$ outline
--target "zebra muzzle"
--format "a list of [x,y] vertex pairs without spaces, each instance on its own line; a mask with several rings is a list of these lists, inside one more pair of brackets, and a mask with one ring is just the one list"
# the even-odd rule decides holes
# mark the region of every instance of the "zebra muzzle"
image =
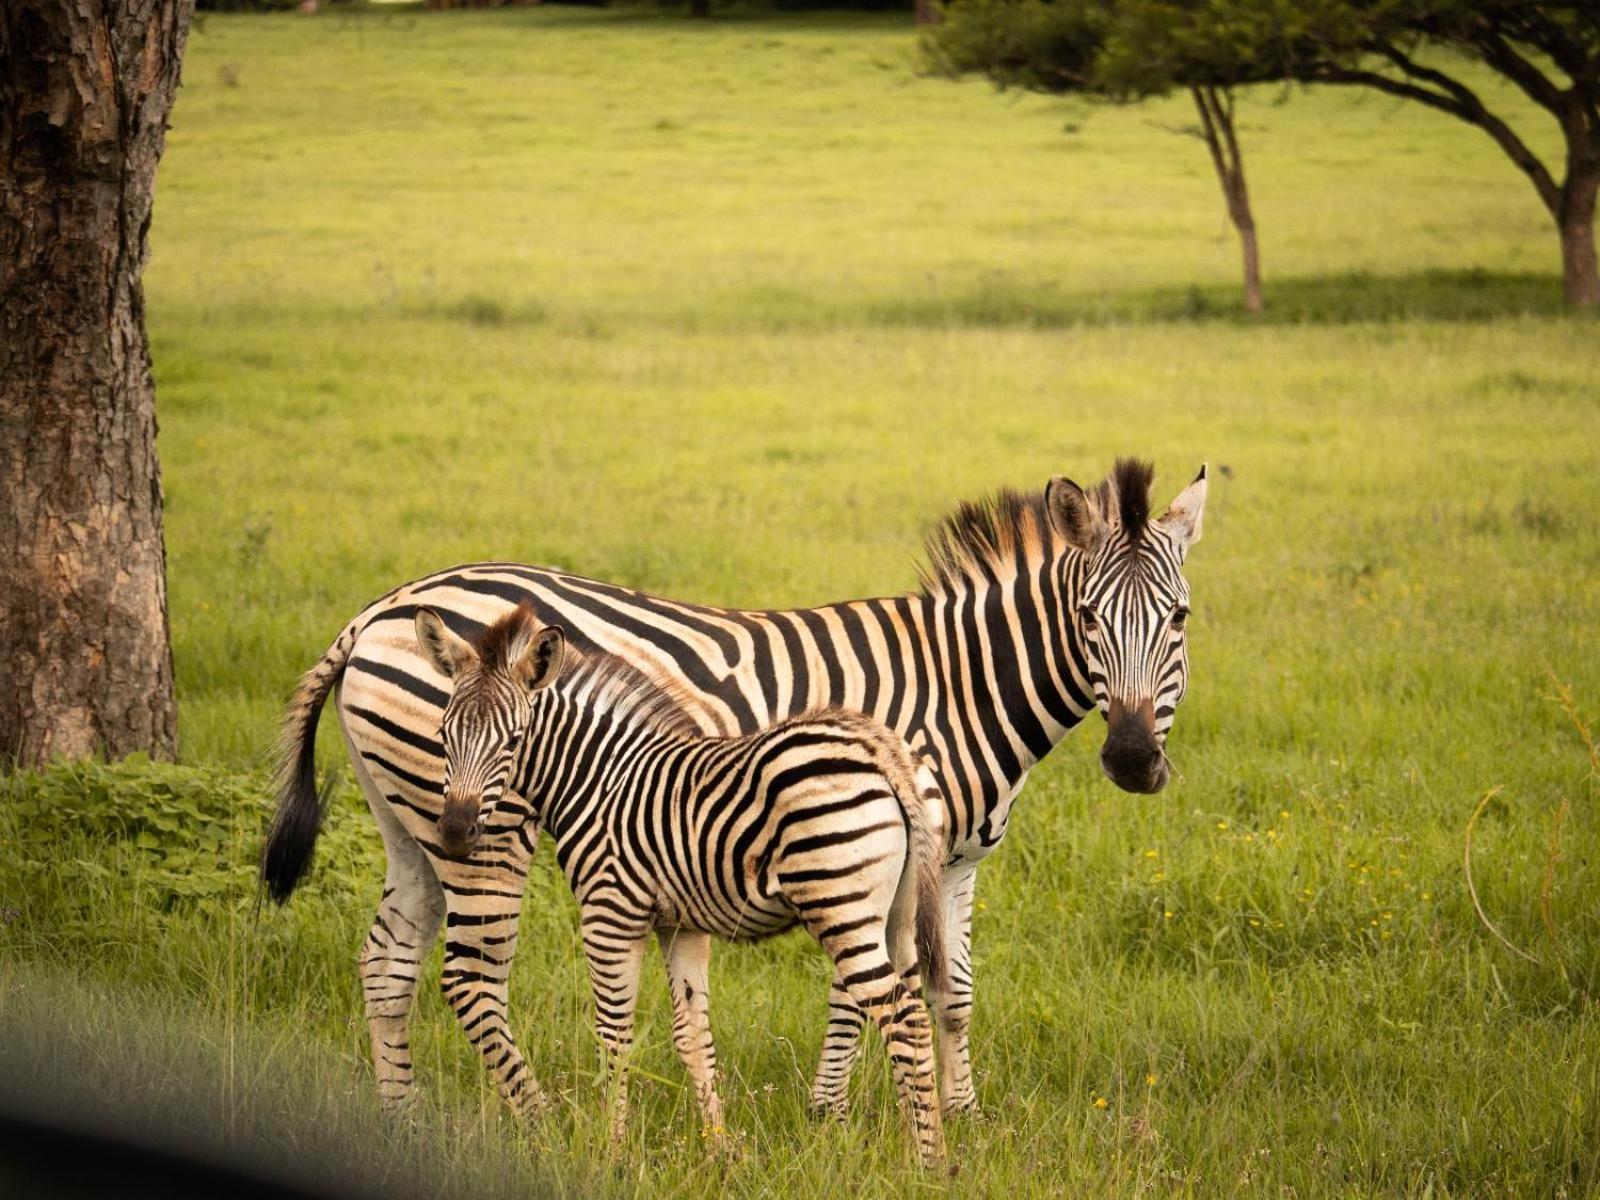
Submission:
[[446,801],[444,809],[437,821],[437,830],[442,848],[446,854],[452,857],[463,857],[470,853],[475,846],[481,833],[479,817],[480,807],[477,800],[461,801],[451,799]]
[[1130,792],[1146,794],[1158,792],[1165,787],[1170,773],[1160,740],[1156,734],[1153,702],[1147,699],[1131,704],[1113,698],[1109,703],[1107,713],[1108,733],[1100,754],[1102,768],[1107,777],[1120,788]]

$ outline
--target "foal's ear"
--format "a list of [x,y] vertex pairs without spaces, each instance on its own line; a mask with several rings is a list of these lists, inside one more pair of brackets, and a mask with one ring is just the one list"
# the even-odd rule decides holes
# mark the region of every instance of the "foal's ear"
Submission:
[[1086,554],[1091,554],[1099,547],[1107,532],[1107,526],[1097,506],[1077,483],[1059,474],[1050,480],[1045,489],[1045,505],[1052,526],[1071,546]]
[[416,638],[423,656],[443,675],[452,679],[463,669],[477,660],[477,655],[471,644],[451,631],[437,612],[429,608],[421,607],[416,610],[415,621]]
[[1180,555],[1186,554],[1188,548],[1201,538],[1203,512],[1207,494],[1207,467],[1203,464],[1198,475],[1174,500],[1165,514],[1158,519],[1157,524],[1174,536],[1178,543]]
[[531,693],[545,688],[557,680],[564,657],[566,641],[564,631],[560,625],[549,625],[530,633],[514,647],[513,671]]

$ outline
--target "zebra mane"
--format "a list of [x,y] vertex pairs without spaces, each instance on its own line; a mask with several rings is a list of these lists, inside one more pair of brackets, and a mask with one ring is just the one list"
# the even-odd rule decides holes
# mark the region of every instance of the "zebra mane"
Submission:
[[[977,572],[1005,574],[1015,572],[1017,558],[1028,560],[1049,556],[1059,540],[1048,515],[1043,491],[1025,494],[1009,487],[976,502],[964,502],[940,522],[925,542],[926,565],[919,573],[924,592],[950,589]],[[1108,523],[1118,520],[1131,541],[1140,539],[1149,522],[1149,493],[1154,475],[1153,463],[1122,457],[1105,479],[1089,490],[1088,497]]]
[[640,724],[659,731],[683,735],[702,736],[703,731],[692,714],[697,706],[696,701],[681,685],[658,673],[641,669],[614,655],[598,651],[581,652],[569,642],[561,673],[553,688],[590,710],[608,712],[617,720],[631,724]]
[[937,591],[956,586],[978,570],[1012,571],[1019,552],[1026,558],[1047,554],[1054,539],[1042,492],[1026,494],[1007,488],[977,501],[962,502],[952,513],[945,517],[928,537],[924,546],[928,564],[919,571],[921,585],[925,591]]
[[1123,529],[1130,541],[1139,541],[1149,522],[1149,494],[1154,478],[1154,463],[1133,458],[1119,458],[1107,478],[1093,488],[1090,495],[1108,523],[1112,518],[1114,506]]

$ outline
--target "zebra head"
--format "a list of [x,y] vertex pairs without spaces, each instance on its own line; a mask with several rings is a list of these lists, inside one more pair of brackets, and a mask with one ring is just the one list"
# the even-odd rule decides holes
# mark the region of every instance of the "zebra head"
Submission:
[[1071,626],[1068,635],[1082,650],[1097,707],[1107,721],[1107,735],[1099,757],[1104,773],[1118,786],[1130,792],[1155,793],[1167,785],[1170,769],[1164,748],[1177,706],[1185,692],[1188,666],[1185,633],[1190,589],[1180,570],[1189,547],[1199,539],[1207,487],[1205,466],[1159,518],[1149,519],[1150,463],[1121,459],[1108,479],[1088,492],[1064,477],[1054,477],[1046,489],[1046,506],[1055,529],[1077,554],[1067,554],[1063,623]]
[[436,825],[444,853],[459,858],[471,853],[502,796],[531,719],[531,696],[558,678],[566,642],[560,626],[542,627],[526,602],[502,617],[471,642],[452,632],[434,610],[419,607],[415,617],[417,641],[425,658],[454,684],[442,716],[441,735],[444,752],[443,808]]

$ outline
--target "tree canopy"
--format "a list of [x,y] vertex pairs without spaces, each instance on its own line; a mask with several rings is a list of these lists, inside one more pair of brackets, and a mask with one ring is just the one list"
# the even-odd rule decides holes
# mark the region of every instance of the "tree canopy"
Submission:
[[[1600,305],[1594,231],[1596,196],[1600,189],[1600,5],[1590,0],[1194,0],[951,0],[944,21],[924,42],[932,68],[951,73],[981,72],[1000,83],[1051,92],[1085,92],[1115,99],[1136,99],[1181,87],[1219,89],[1266,82],[1363,86],[1426,105],[1484,130],[1529,179],[1561,234],[1565,295],[1574,306]],[[1557,122],[1565,147],[1564,164],[1554,167],[1542,160],[1520,133],[1479,94],[1458,67],[1463,59],[1479,63],[1510,81]]]

